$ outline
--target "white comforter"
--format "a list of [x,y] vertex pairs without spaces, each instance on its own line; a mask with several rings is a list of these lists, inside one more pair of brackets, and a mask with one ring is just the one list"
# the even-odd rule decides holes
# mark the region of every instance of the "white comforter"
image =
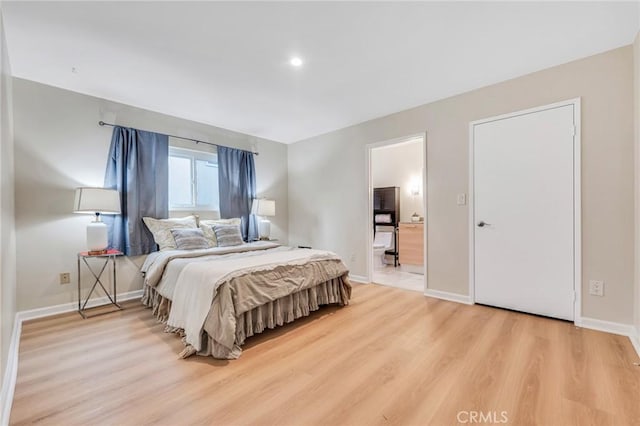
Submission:
[[[265,250],[279,247],[281,245],[269,242],[260,241],[229,247],[216,247],[207,249],[189,250],[166,250],[149,254],[141,269],[145,276],[144,281],[145,284],[155,288],[158,293],[169,300],[173,300],[175,288],[178,278],[186,265],[195,262],[218,260],[223,260],[229,257],[247,257],[261,254]],[[285,249],[291,249],[288,247],[282,247]]]
[[[281,245],[275,243],[263,241],[259,241],[236,246],[224,247],[215,247],[206,249],[190,250],[165,250],[151,253],[147,257],[141,268],[141,272],[145,275],[144,283],[152,287],[158,286],[163,280],[172,278],[176,279],[183,268],[174,269],[170,268],[179,262],[169,262],[175,259],[189,259],[193,260],[198,259],[206,260],[206,255],[216,255],[219,259],[223,255],[230,255],[236,253],[248,253],[278,247]],[[173,300],[172,293],[163,296]]]

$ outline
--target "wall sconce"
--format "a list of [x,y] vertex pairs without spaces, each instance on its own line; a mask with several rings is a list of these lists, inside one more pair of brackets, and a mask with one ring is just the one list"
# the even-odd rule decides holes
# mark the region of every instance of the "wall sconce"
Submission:
[[421,193],[421,188],[422,186],[419,178],[417,177],[413,177],[410,182],[409,187],[410,195],[413,196],[419,196]]

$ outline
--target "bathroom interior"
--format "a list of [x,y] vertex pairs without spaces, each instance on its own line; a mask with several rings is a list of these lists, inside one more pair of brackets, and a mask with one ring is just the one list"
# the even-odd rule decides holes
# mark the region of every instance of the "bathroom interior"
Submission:
[[374,229],[372,256],[372,283],[391,286],[408,290],[423,292],[425,288],[424,240],[425,236],[425,219],[423,181],[424,166],[423,137],[419,137],[371,149],[371,183],[373,191],[373,212],[372,225]]

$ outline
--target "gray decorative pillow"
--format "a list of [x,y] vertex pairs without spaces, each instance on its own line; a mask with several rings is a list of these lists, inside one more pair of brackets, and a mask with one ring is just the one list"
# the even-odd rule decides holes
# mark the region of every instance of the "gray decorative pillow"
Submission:
[[213,225],[212,227],[219,247],[242,245],[243,241],[239,225]]
[[175,241],[177,249],[184,250],[205,249],[210,247],[209,243],[201,229],[197,228],[191,229],[171,229],[171,233]]

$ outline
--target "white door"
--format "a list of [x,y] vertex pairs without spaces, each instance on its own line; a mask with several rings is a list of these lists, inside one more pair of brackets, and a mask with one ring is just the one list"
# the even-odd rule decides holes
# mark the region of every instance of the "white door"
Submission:
[[474,266],[475,302],[569,320],[574,318],[574,142],[575,135],[574,104],[547,109],[473,125],[474,233]]

